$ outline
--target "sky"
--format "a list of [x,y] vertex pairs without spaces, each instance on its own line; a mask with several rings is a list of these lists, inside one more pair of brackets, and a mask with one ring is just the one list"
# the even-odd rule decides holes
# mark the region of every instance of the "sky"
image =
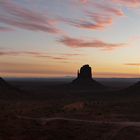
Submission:
[[55,77],[76,76],[77,71],[83,64],[89,64],[92,68],[93,77],[106,77],[104,78],[122,77],[126,78],[133,77],[140,77],[140,0],[0,0],[0,77]]

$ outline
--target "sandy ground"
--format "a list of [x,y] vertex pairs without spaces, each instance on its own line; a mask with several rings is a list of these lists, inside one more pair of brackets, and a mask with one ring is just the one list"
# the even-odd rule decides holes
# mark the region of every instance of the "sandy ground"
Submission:
[[70,89],[65,86],[58,83],[51,84],[44,82],[28,82],[24,81],[24,82],[11,83],[22,90],[7,89],[5,90],[0,90],[0,140],[94,140],[136,140],[140,140],[140,97],[139,90],[136,91],[126,92],[124,90],[120,90],[120,86],[118,89],[110,89],[98,91]]

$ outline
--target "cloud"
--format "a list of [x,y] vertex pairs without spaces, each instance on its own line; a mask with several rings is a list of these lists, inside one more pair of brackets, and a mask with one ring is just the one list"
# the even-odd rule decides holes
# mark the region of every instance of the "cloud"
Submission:
[[[123,5],[121,6],[135,7],[139,7],[140,5],[140,0],[107,0],[105,1],[99,1],[101,2],[102,2],[102,5],[105,6],[110,6],[107,4],[112,4],[112,2],[119,4]],[[79,0],[79,2],[83,4],[87,4],[88,3],[89,4],[94,3],[95,5],[95,2],[99,2],[98,1],[86,0]],[[97,4],[96,6],[98,7]],[[105,7],[101,7],[103,8]]]
[[112,25],[112,24],[116,17],[120,17],[124,16],[124,14],[122,10],[117,6],[112,5],[108,4],[109,5],[95,2],[83,1],[85,2],[81,1],[79,2],[86,3],[90,4],[88,6],[88,7],[91,6],[92,8],[93,9],[88,8],[88,10],[84,10],[83,13],[85,17],[86,18],[76,19],[64,18],[60,18],[58,19],[62,22],[64,22],[73,26],[84,29],[95,30],[100,30],[106,28],[108,26]]
[[81,56],[83,54],[73,53],[74,54],[70,53],[67,53],[63,54],[60,55],[64,56]]
[[91,12],[87,12],[87,17],[91,19],[90,20],[86,20],[82,19],[83,20],[74,19],[76,20],[65,18],[60,18],[60,20],[64,22],[69,24],[70,25],[81,29],[96,30],[101,30],[105,28],[107,26],[112,24],[113,20],[113,18],[107,15],[102,14],[98,13]]
[[113,22],[113,18],[110,16],[106,14],[102,14],[93,12],[88,12],[88,15],[92,20],[93,21],[96,23],[96,26],[104,28],[105,27],[108,25],[111,25]]
[[43,54],[41,53],[30,51],[8,51],[6,50],[2,51],[1,49],[0,54],[0,56],[6,56],[4,55],[12,56],[16,56],[21,55],[19,56],[23,55],[27,55],[38,56]]
[[133,7],[139,7],[140,5],[140,0],[111,0],[116,3],[121,4],[124,6]]
[[61,70],[58,70],[57,68],[57,70],[53,68],[49,67],[49,69],[46,65],[40,64],[34,64],[18,63],[19,62],[15,63],[3,62],[2,64],[0,61],[0,64],[2,67],[0,70],[1,73],[6,73],[10,74],[11,73],[16,74],[20,73],[18,74],[24,74],[22,73],[29,74],[52,74],[56,73],[60,74],[58,73],[62,73],[65,71]]
[[69,47],[74,48],[90,48],[88,47],[93,48],[97,48],[105,50],[110,50],[124,46],[126,44],[121,44],[109,43],[99,40],[86,40],[73,38],[65,36],[63,37],[58,41]]
[[54,60],[69,60],[70,57],[75,56],[80,56],[80,54],[73,53],[72,55],[72,53],[66,54],[68,53],[64,54],[66,53],[62,54],[52,54],[52,55],[45,52],[30,51],[12,51],[4,50],[0,50],[0,56],[27,56],[39,58],[46,58]]
[[105,77],[109,78],[107,77],[114,78],[132,78],[137,77],[135,78],[139,77],[139,74],[131,73],[121,73],[117,72],[119,73],[115,72],[116,73],[112,72],[97,72],[93,75],[95,75],[95,77],[107,78]]
[[13,29],[8,27],[4,27],[0,26],[0,32],[4,32],[13,31]]
[[11,26],[17,27],[23,29],[34,31],[39,31],[51,33],[56,33],[54,34],[61,32],[60,30],[55,27],[55,20],[51,19],[47,17],[47,14],[43,15],[45,14],[36,11],[32,9],[32,10],[22,6],[21,5],[14,2],[7,0],[3,0],[5,1],[0,1],[0,7],[1,11],[0,18],[0,22]]
[[79,0],[82,4],[83,2],[83,4],[88,3],[88,0]]
[[109,25],[112,25],[113,21],[116,17],[124,16],[124,14],[122,10],[118,7],[114,7],[113,5],[108,5],[110,4],[106,5],[101,3],[94,2],[93,4],[92,2],[93,7],[97,9],[95,13],[95,11],[86,11],[86,15],[90,18],[90,21],[92,21],[92,25],[91,22],[82,22],[84,23],[80,25],[85,25],[82,27],[92,27],[94,29],[100,29],[104,28]]
[[[122,10],[117,6],[106,4],[99,2],[92,2],[88,0],[78,0],[78,4],[79,2],[81,3],[87,7],[88,11],[87,11],[81,7],[83,6],[77,7],[77,10],[83,14],[85,18],[81,17],[80,16],[75,19],[68,19],[67,17],[57,18],[54,15],[54,18],[50,18],[48,14],[49,13],[44,13],[43,10],[39,12],[40,11],[35,10],[31,5],[29,9],[28,7],[24,5],[16,2],[17,1],[3,0],[5,1],[0,1],[0,13],[1,11],[0,18],[0,23],[6,24],[10,26],[13,26],[17,28],[29,30],[34,31],[39,31],[51,33],[56,34],[64,34],[62,30],[57,27],[58,22],[59,23],[63,23],[71,25],[81,29],[85,29],[96,30],[103,29],[108,26],[112,24],[114,19],[114,15],[117,16],[122,16],[124,15]],[[65,1],[67,5],[68,5],[68,1]],[[90,8],[88,7],[92,7],[92,9]],[[96,9],[96,13],[95,11],[94,9]],[[74,5],[69,5],[72,6]]]
[[6,73],[11,74],[9,73],[16,74],[49,74],[52,73],[50,74],[59,73],[63,73],[63,71],[57,71],[59,72],[54,71],[50,70],[52,71],[44,70],[39,70],[37,69],[38,65],[36,65],[36,69],[33,70],[31,66],[29,67],[29,65],[25,65],[25,67],[27,67],[31,69],[25,69],[21,70],[20,68],[20,70],[16,69],[18,70],[14,69],[4,70],[0,70],[1,73]]
[[140,63],[127,63],[123,65],[134,66],[140,66]]
[[66,20],[65,18],[65,22],[69,23],[69,24],[78,28],[87,29],[94,30],[103,29],[104,27],[104,25],[99,23],[95,23],[91,21],[81,20],[75,20],[71,21],[73,20],[67,20],[69,19]]
[[[5,61],[7,62],[0,62],[1,70],[0,68],[0,73],[1,73],[6,76],[18,76],[23,77],[21,76],[25,77],[23,76],[28,77],[34,76],[33,77],[39,76],[40,78],[41,74],[43,76],[55,76],[55,75],[57,76],[69,74],[71,74],[73,73],[69,71],[67,72],[66,73],[65,69],[58,69],[57,66],[50,64],[52,65],[50,65],[46,63],[45,65],[40,63],[30,63],[14,62],[9,62]],[[62,61],[61,63],[63,63]]]
[[67,60],[67,58],[66,57],[58,56],[60,57],[48,55],[38,55],[35,57],[43,58],[47,58],[55,60]]
[[98,9],[103,11],[104,12],[108,13],[109,14],[113,14],[117,16],[124,16],[124,14],[122,10],[118,7],[114,7],[113,5],[106,5],[103,3],[99,3],[95,2],[93,3],[94,7],[98,8]]

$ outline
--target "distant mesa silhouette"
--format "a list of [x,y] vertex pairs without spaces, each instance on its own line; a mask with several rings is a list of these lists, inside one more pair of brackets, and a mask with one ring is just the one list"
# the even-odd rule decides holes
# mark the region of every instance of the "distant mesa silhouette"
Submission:
[[0,78],[0,89],[5,89],[3,90],[7,89],[5,90],[12,90],[19,91],[21,90],[17,88],[12,85],[6,81],[1,77]]
[[80,72],[78,69],[77,78],[72,81],[72,85],[78,86],[81,87],[90,87],[99,88],[103,88],[104,86],[92,78],[92,71],[91,67],[87,64],[85,65],[84,65],[80,68]]
[[138,82],[131,86],[126,89],[128,91],[130,91],[133,92],[131,91],[135,92],[139,92],[140,94],[140,81],[138,81]]
[[4,79],[0,77],[0,88],[10,88],[12,86],[8,83],[4,80]]
[[7,100],[11,99],[15,99],[13,100],[17,99],[21,99],[24,95],[20,94],[21,90],[20,92],[20,89],[17,88],[12,85],[6,81],[2,78],[0,76],[0,99],[7,99],[5,100],[9,99]]

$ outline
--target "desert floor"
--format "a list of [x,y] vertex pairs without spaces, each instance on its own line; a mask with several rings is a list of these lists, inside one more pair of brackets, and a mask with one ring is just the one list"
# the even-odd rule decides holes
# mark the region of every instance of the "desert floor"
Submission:
[[140,91],[131,91],[125,90],[127,83],[122,86],[122,82],[121,84],[114,88],[109,88],[100,90],[82,89],[69,88],[65,82],[61,82],[29,81],[9,81],[16,89],[1,89],[0,94],[0,140],[94,140],[133,140],[140,140]]

